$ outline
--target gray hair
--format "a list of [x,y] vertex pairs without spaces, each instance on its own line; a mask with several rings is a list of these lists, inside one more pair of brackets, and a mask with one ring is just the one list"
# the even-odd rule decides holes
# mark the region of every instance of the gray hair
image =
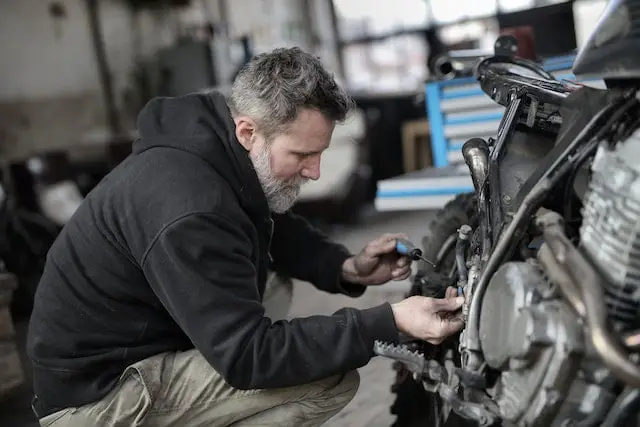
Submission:
[[336,82],[334,78],[323,66],[320,59],[296,47],[291,48],[279,48],[267,53],[259,54],[241,68],[234,80],[228,102],[233,116],[245,115],[252,118],[263,133],[269,138],[286,128],[288,124],[295,120],[301,109],[314,109],[320,112],[331,121],[343,122],[354,105],[350,97]]

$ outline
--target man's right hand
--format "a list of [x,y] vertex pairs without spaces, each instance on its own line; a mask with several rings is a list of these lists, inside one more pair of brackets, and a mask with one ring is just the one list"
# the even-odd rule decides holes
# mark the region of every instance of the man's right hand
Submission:
[[455,289],[451,288],[447,290],[447,296],[442,299],[418,296],[413,296],[397,303],[391,304],[398,330],[403,333],[428,342],[435,345],[442,343],[447,337],[461,330],[464,324],[460,314],[452,315],[462,307],[465,298],[455,296]]

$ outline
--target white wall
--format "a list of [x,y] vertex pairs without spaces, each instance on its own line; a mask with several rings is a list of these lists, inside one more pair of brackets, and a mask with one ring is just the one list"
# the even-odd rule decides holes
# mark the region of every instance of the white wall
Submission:
[[0,5],[0,56],[2,60],[0,64],[0,99],[6,100],[17,99],[30,99],[55,96],[62,93],[69,95],[83,92],[97,85],[97,76],[93,59],[83,54],[92,50],[84,11],[80,6],[81,0],[69,0],[63,3],[67,6],[68,18],[57,27],[48,12],[48,2],[36,0],[3,1]]
[[[330,21],[330,5],[328,0],[228,0],[228,7],[230,34],[232,38],[247,34],[252,37],[254,50],[258,53],[272,50],[277,47],[286,47],[297,46],[310,51],[321,57],[326,67],[333,72],[337,72],[337,53],[334,47],[334,41]],[[305,19],[305,7],[309,7],[314,19],[310,28]],[[315,33],[319,39],[319,45],[315,46],[310,44],[310,33]]]
[[[21,157],[42,150],[108,142],[108,136],[104,103],[90,30],[85,0],[60,0],[66,11],[66,17],[56,19],[49,15],[49,0],[0,0],[0,130],[0,158]],[[219,19],[218,0],[193,0],[192,8],[170,13],[143,12],[134,17],[121,0],[100,0],[101,24],[118,107],[123,111],[123,91],[131,82],[132,72],[137,56],[148,57],[161,47],[174,43],[177,28]],[[227,0],[231,38],[247,33],[255,39],[255,51],[263,52],[278,46],[298,45],[308,50],[304,12],[304,0]],[[328,0],[308,0],[318,19],[314,26],[321,36],[322,46],[316,51],[325,61],[329,69],[335,69],[335,51],[331,49]]]
[[[0,5],[0,76],[0,157],[23,157],[44,148],[48,149],[63,148],[79,144],[106,142],[108,136],[104,108],[104,102],[90,30],[85,0],[62,0],[67,16],[56,19],[49,15],[49,3],[41,0],[1,0]],[[122,92],[130,83],[131,73],[137,54],[144,56],[152,54],[158,47],[172,43],[175,37],[175,14],[143,12],[134,17],[119,0],[101,0],[100,5],[101,24],[117,102],[122,107]]]
[[[85,4],[84,0],[62,0],[67,14],[64,18],[55,19],[49,15],[49,3],[41,0],[3,0],[0,4],[0,56],[2,60],[0,64],[0,100],[23,99],[38,99],[44,97],[65,96],[99,90],[98,75]],[[100,10],[102,25],[107,52],[116,82],[120,82],[128,72],[134,60],[135,36],[132,23],[133,18],[120,2],[113,0],[102,0]],[[161,29],[168,20],[148,13],[142,13],[139,20],[143,33],[140,44],[141,54],[150,54],[161,44],[172,42],[171,31]]]
[[[54,19],[48,14],[49,3],[41,0],[2,0],[0,4],[0,76],[0,100],[28,100],[80,94],[100,90],[95,58],[84,0],[61,0],[67,12],[66,18]],[[107,54],[117,91],[126,85],[137,53],[148,56],[160,47],[171,43],[174,39],[175,20],[179,18],[183,26],[199,22],[207,18],[200,7],[204,3],[208,12],[216,19],[218,11],[218,0],[194,1],[191,9],[183,12],[178,16],[164,16],[148,12],[142,13],[137,17],[141,33],[135,34],[134,18],[119,0],[102,0],[100,14]],[[232,0],[228,2],[231,37],[249,34],[253,37],[256,51],[261,52],[280,46],[298,45],[304,48],[310,48],[306,41],[302,4],[303,0]],[[323,37],[322,51],[330,50],[331,40],[327,0],[312,0],[311,4]],[[329,54],[324,54],[329,62],[334,62]]]

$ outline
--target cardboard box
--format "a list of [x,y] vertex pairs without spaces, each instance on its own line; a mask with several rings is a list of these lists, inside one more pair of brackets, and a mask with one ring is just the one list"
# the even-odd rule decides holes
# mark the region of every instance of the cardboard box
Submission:
[[24,374],[15,342],[8,340],[4,341],[0,341],[0,398],[7,394],[24,383]]

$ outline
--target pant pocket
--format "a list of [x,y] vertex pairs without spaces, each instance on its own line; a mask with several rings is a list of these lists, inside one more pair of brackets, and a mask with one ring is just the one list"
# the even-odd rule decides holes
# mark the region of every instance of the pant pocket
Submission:
[[126,368],[120,379],[132,378],[139,382],[142,387],[147,398],[153,403],[161,397],[162,381],[163,374],[167,369],[166,365],[171,358],[171,353],[162,353],[140,361],[133,364]]
[[67,408],[69,409],[64,409],[44,417],[39,420],[40,427],[47,427],[54,426],[58,423],[61,427],[64,424],[59,424],[60,420],[61,421],[75,409],[73,408]]
[[136,369],[129,367],[122,374],[113,390],[98,402],[73,409],[69,414],[68,426],[86,426],[115,427],[125,426],[130,427],[141,426],[151,407],[152,403],[151,398],[140,375]]

